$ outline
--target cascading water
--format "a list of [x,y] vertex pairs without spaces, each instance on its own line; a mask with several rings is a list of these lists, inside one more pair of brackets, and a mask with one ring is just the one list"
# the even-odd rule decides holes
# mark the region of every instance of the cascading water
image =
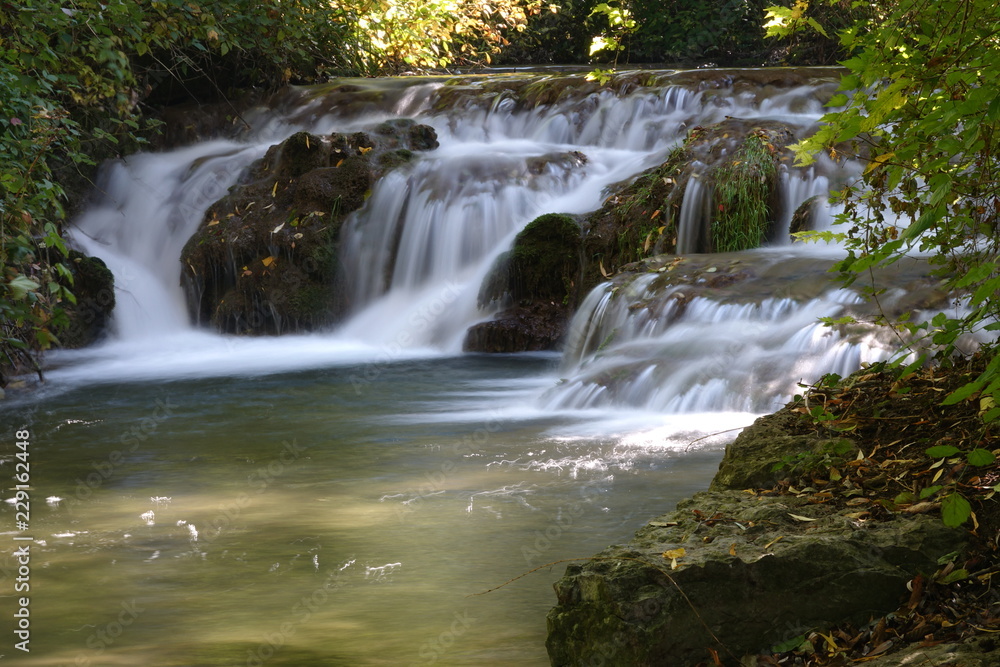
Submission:
[[[782,246],[784,230],[775,231],[772,248],[729,255],[661,256],[596,288],[579,309],[560,369],[554,355],[457,355],[466,327],[491,315],[476,304],[480,284],[496,258],[535,215],[551,212],[585,213],[602,205],[611,186],[661,162],[690,130],[736,118],[786,122],[805,133],[836,84],[826,71],[808,84],[797,73],[640,72],[618,76],[612,91],[575,76],[528,75],[340,82],[297,92],[250,116],[256,130],[239,141],[215,141],[165,153],[133,156],[106,169],[96,204],[77,221],[73,242],[109,263],[117,279],[116,338],[99,347],[52,354],[45,388],[20,403],[0,403],[4,423],[26,422],[32,436],[32,652],[24,664],[294,665],[545,664],[545,618],[557,572],[543,569],[492,596],[470,596],[549,561],[594,553],[705,485],[717,468],[720,438],[705,433],[743,426],[823,371],[845,372],[892,347],[860,329],[830,330],[815,324],[819,315],[862,314],[855,294],[836,290],[825,276],[830,256]],[[180,251],[215,200],[224,195],[248,164],[296,130],[354,132],[401,115],[435,127],[442,145],[380,180],[342,229],[342,263],[351,310],[337,331],[278,337],[222,336],[192,327],[178,279]],[[845,177],[822,164],[814,173],[789,169],[782,182],[782,226],[803,201]],[[893,278],[883,305],[918,311],[924,305],[916,269]],[[689,187],[681,224],[695,238],[711,219],[707,187]]]

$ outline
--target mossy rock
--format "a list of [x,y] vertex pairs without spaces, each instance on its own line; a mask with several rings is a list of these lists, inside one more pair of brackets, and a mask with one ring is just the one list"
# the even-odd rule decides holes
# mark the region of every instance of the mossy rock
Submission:
[[861,525],[850,519],[853,509],[811,504],[808,498],[750,495],[739,491],[702,492],[679,504],[677,510],[649,522],[628,545],[611,547],[584,564],[571,566],[554,586],[559,604],[548,615],[547,649],[553,665],[582,665],[691,667],[712,662],[710,649],[736,657],[759,652],[813,628],[824,628],[842,621],[865,622],[873,615],[894,611],[907,593],[906,584],[914,575],[934,573],[940,557],[964,546],[963,532],[945,527],[937,517],[922,515]]
[[857,444],[848,437],[826,435],[815,432],[803,433],[806,416],[786,408],[775,413],[758,418],[751,426],[743,430],[735,440],[728,445],[717,473],[710,486],[712,490],[729,490],[769,488],[793,472],[803,472],[795,467],[808,466],[810,461],[838,451],[840,456],[850,459],[858,452]]
[[816,208],[821,205],[824,197],[821,195],[815,195],[804,202],[796,209],[791,218],[789,233],[793,235],[800,232],[810,231],[814,231],[816,214]]
[[70,251],[68,264],[73,275],[73,284],[69,287],[76,299],[76,303],[64,302],[63,307],[67,316],[67,324],[59,329],[58,336],[61,346],[67,348],[81,348],[98,341],[107,333],[116,301],[113,273],[100,258],[87,256],[76,250]]
[[507,307],[491,321],[478,324],[469,330],[464,345],[466,351],[489,352],[511,352],[555,349],[563,341],[570,316],[580,297],[579,289],[581,230],[573,216],[561,214],[545,214],[532,221],[517,236],[511,250],[501,255],[481,286],[479,300],[481,307],[500,304]]
[[377,180],[390,169],[401,167],[414,159],[415,151],[437,146],[434,130],[406,118],[381,124],[375,132],[336,133],[323,136],[300,131],[269,150],[247,169],[240,182],[209,208],[202,226],[188,241],[182,253],[183,279],[195,320],[227,333],[272,334],[314,330],[334,323],[343,308],[338,287],[340,230],[347,215],[363,206]]

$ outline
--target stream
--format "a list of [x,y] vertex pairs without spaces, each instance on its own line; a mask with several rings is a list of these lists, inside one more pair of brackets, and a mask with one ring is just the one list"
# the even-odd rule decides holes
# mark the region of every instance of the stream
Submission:
[[[494,314],[476,306],[478,288],[496,258],[531,219],[545,212],[585,213],[600,206],[608,187],[660,162],[691,128],[734,116],[784,121],[804,132],[813,126],[833,88],[834,74],[820,70],[777,87],[722,70],[718,73],[648,72],[642,84],[595,90],[578,77],[532,74],[342,82],[294,93],[255,113],[251,135],[136,156],[104,168],[99,198],[74,222],[73,243],[106,261],[117,277],[114,335],[96,347],[47,355],[45,384],[0,403],[4,432],[0,470],[14,474],[16,430],[30,434],[30,523],[16,531],[14,483],[6,481],[0,519],[4,654],[24,665],[258,666],[263,665],[546,665],[545,618],[564,559],[587,557],[618,541],[710,482],[725,444],[756,417],[783,405],[803,381],[886,357],[893,347],[874,335],[836,336],[815,322],[858,304],[857,296],[828,285],[825,270],[838,250],[802,249],[780,242],[738,258],[778,268],[758,281],[748,281],[740,304],[695,298],[683,314],[626,307],[653,297],[643,280],[616,307],[609,284],[597,288],[579,310],[566,353],[462,354],[464,331]],[[254,338],[217,335],[191,324],[179,282],[179,252],[213,203],[267,147],[296,131],[353,131],[402,115],[434,126],[442,144],[406,172],[387,174],[345,229],[345,263],[355,310],[331,332]],[[13,648],[12,614],[19,536],[30,538],[30,599],[30,654]],[[822,163],[817,169],[784,173],[785,226],[795,206],[852,175]],[[531,171],[529,161],[572,150],[588,156],[584,169]]]

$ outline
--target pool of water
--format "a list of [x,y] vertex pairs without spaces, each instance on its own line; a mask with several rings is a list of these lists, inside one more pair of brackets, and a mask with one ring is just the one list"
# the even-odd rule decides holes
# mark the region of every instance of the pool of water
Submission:
[[[30,528],[16,532],[14,503],[0,504],[0,541],[5,542],[1,587],[11,604],[16,573],[13,537],[31,535],[30,655],[14,650],[12,634],[1,651],[27,665],[545,665],[545,614],[556,603],[551,587],[567,564],[547,566],[486,595],[476,595],[549,562],[592,555],[612,543],[624,541],[643,523],[709,483],[728,434],[689,444],[706,431],[750,422],[751,415],[669,417],[642,413],[544,412],[537,397],[556,382],[558,358],[552,355],[464,356],[341,364],[281,373],[100,381],[81,383],[82,372],[55,374],[48,388],[0,406],[5,438],[1,470],[13,475],[15,429],[31,431]],[[14,499],[13,479],[7,478],[4,497]]]

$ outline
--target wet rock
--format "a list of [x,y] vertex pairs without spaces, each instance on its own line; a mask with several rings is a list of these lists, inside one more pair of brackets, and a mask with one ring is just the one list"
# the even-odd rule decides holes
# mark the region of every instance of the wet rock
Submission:
[[556,348],[564,337],[572,309],[580,298],[580,227],[572,216],[548,213],[532,221],[516,238],[511,250],[501,255],[481,288],[479,299],[481,308],[499,304],[506,306],[494,320],[478,324],[469,330],[464,345],[467,351],[490,352],[509,352],[547,350]]
[[98,341],[107,333],[115,303],[114,277],[111,271],[100,258],[87,256],[77,250],[71,250],[67,263],[73,275],[73,284],[69,287],[76,299],[76,303],[64,302],[63,307],[66,313],[68,321],[67,325],[59,331],[58,335],[61,346],[67,348],[81,348]]
[[340,229],[346,216],[363,205],[377,179],[388,170],[403,167],[416,156],[414,151],[431,150],[437,146],[435,131],[406,118],[381,124],[372,133],[317,135],[300,131],[267,151],[265,156],[250,166],[237,185],[208,209],[203,224],[182,250],[183,280],[195,319],[226,333],[275,334],[316,329],[333,323],[342,307],[337,284]]
[[569,309],[565,305],[552,303],[536,303],[525,305],[519,305],[505,310],[493,320],[475,325],[469,329],[463,347],[465,351],[473,352],[504,353],[551,350],[559,348],[565,337]]
[[[548,616],[548,652],[553,665],[657,665],[681,667],[713,663],[713,650],[729,664],[810,630],[846,620],[866,622],[871,615],[893,611],[908,594],[906,584],[916,573],[932,574],[940,557],[963,547],[964,532],[945,527],[937,516],[897,515],[878,521],[862,520],[857,508],[812,503],[808,496],[766,496],[735,489],[767,480],[769,468],[793,446],[787,421],[797,416],[782,412],[759,421],[727,449],[727,459],[710,489],[678,504],[677,510],[649,522],[628,545],[611,547],[582,565],[572,565],[555,585],[558,603]],[[740,469],[743,456],[749,457],[745,469]]]
[[799,206],[793,214],[791,219],[789,233],[793,235],[800,232],[813,231],[814,229],[817,208],[821,205],[824,198],[822,195],[817,195],[808,199]]

